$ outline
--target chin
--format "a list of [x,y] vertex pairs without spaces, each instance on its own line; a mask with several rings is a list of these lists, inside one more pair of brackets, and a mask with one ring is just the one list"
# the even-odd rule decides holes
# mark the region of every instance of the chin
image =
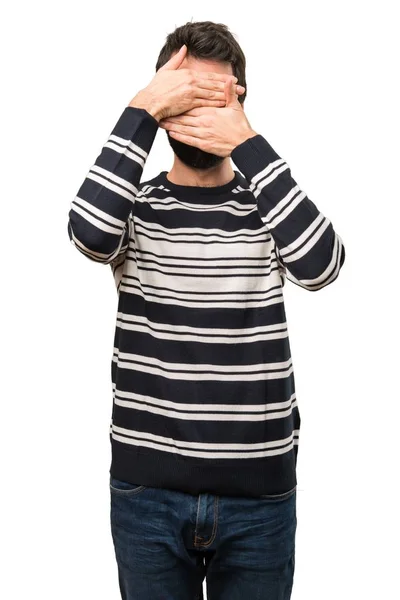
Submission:
[[209,153],[195,147],[171,138],[168,131],[167,132],[168,141],[171,147],[178,158],[186,165],[194,169],[205,170],[213,168],[217,166],[223,162],[224,157]]

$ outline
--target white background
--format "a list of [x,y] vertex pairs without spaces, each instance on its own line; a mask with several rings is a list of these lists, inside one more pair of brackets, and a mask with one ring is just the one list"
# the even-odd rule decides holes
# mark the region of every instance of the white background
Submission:
[[[399,476],[398,308],[399,166],[398,22],[394,15],[395,2],[209,2],[137,2],[11,2],[2,10],[1,177],[2,203],[2,321],[1,544],[4,550],[1,566],[0,596],[8,600],[26,598],[119,600],[117,571],[109,526],[109,425],[112,403],[110,367],[117,297],[110,267],[90,262],[69,243],[67,228],[69,205],[127,103],[154,76],[157,56],[169,32],[189,20],[211,20],[228,24],[242,46],[248,60],[246,113],[251,123],[289,164],[296,182],[331,221],[346,245],[346,262],[336,282],[314,294],[287,282],[284,291],[301,419],[298,467],[296,566],[292,600],[317,600],[396,598],[398,591],[399,495],[395,492]],[[172,167],[172,152],[161,129],[158,133],[143,175],[146,179]]]

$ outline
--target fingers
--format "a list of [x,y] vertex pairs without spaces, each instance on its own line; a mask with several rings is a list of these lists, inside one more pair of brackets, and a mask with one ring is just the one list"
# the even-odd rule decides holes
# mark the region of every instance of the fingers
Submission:
[[168,125],[179,124],[191,126],[197,126],[198,124],[198,117],[185,115],[182,114],[176,117],[169,117],[161,120],[160,123],[163,124]]
[[204,143],[204,141],[199,138],[193,137],[194,136],[185,135],[175,132],[170,132],[170,135],[177,140],[187,144],[198,148],[203,149],[202,147]]
[[221,81],[225,82],[231,79],[233,79],[234,83],[238,83],[238,78],[235,76],[227,74],[211,72],[201,72],[202,76],[207,79]]
[[226,106],[231,106],[236,105],[237,101],[236,89],[232,81],[230,82],[226,82],[225,85],[224,89],[226,101]]
[[[196,84],[195,87],[197,97],[210,98],[221,99],[225,99],[225,87],[227,83],[218,82],[214,82],[210,81],[207,86],[207,82],[203,85]],[[245,92],[245,87],[233,84],[234,88],[236,94],[240,95]]]
[[194,106],[213,106],[222,107],[227,105],[227,85],[232,86],[232,93],[230,90],[229,94],[233,94],[230,103],[237,101],[237,97],[245,92],[245,88],[234,83],[232,77],[225,82],[225,83],[213,80],[201,80],[195,85],[194,92],[196,100]]
[[170,58],[168,62],[159,69],[159,71],[164,70],[174,70],[179,68],[183,61],[187,53],[187,46],[184,44],[177,53]]
[[[185,116],[194,116],[192,117],[202,116],[208,114],[213,111],[208,108],[201,107],[195,108],[194,108],[184,112]],[[179,119],[184,114],[182,113],[178,115]],[[171,117],[167,118],[170,119]]]
[[203,106],[210,107],[223,107],[227,104],[225,99],[212,99],[198,98],[194,98],[192,103],[194,108]]
[[204,90],[218,91],[224,93],[225,87],[229,81],[234,83],[234,85],[236,94],[240,95],[245,92],[245,88],[242,86],[237,84],[237,78],[233,76],[228,76],[228,75],[210,72],[198,72],[194,71],[194,73],[197,77],[195,84],[196,88],[206,89]]
[[160,127],[166,129],[169,133],[173,134],[186,135],[190,136],[194,138],[204,138],[205,134],[204,128],[197,126],[185,125],[173,123],[169,123],[169,122],[165,120],[159,123]]
[[194,88],[194,93],[195,97],[200,98],[219,100],[224,100],[225,96],[223,91],[219,91],[202,88],[196,88],[198,87]]

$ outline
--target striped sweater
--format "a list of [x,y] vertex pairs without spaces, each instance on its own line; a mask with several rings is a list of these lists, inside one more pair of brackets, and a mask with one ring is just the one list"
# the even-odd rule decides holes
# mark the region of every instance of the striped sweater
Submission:
[[146,110],[127,106],[71,203],[68,224],[69,239],[76,249],[92,261],[110,265],[118,294],[118,303],[111,371],[113,396],[110,428],[111,458],[110,472],[113,477],[142,485],[175,489],[194,494],[205,493],[258,497],[283,494],[295,488],[300,422],[283,295],[286,278],[308,291],[316,291],[335,281],[346,256],[343,243],[330,222],[296,184],[289,167],[260,133],[235,147],[230,157],[237,168],[230,183],[214,187],[183,186],[170,182],[164,170],[151,180],[140,182],[144,166],[158,129],[158,123]]

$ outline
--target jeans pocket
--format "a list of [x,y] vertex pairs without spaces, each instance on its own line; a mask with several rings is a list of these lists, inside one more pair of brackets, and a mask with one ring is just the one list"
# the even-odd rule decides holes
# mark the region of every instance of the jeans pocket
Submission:
[[272,495],[261,495],[260,497],[261,499],[273,502],[274,501],[281,501],[287,499],[291,497],[296,493],[297,485],[295,487],[288,491],[280,494]]
[[110,475],[109,482],[109,486],[112,493],[122,495],[124,496],[129,495],[133,495],[145,490],[147,486],[135,483],[128,482],[117,479]]

